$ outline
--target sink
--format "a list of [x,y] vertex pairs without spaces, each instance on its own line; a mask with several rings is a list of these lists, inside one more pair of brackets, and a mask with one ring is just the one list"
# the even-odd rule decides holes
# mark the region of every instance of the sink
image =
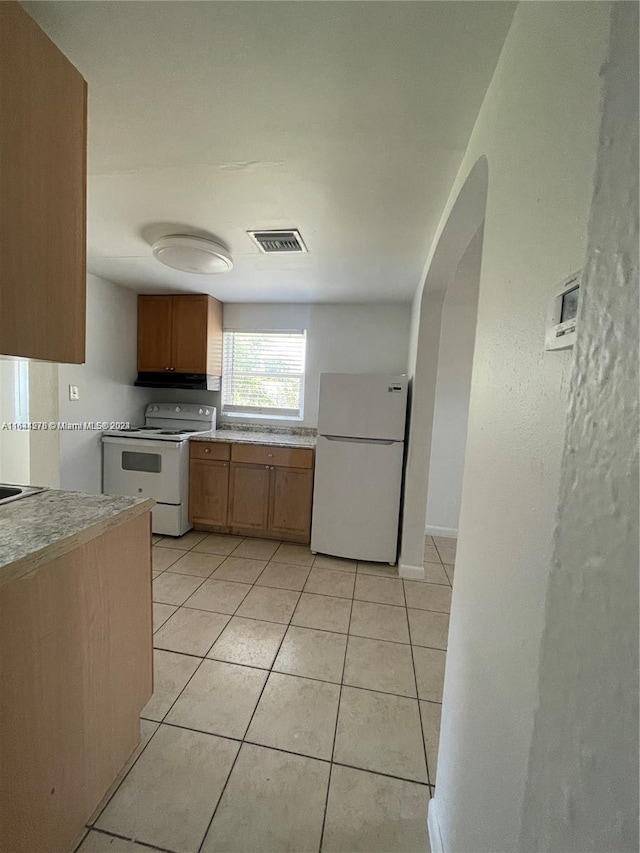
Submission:
[[10,484],[0,484],[0,505],[13,501],[28,497],[46,490],[47,487],[31,486],[26,486]]

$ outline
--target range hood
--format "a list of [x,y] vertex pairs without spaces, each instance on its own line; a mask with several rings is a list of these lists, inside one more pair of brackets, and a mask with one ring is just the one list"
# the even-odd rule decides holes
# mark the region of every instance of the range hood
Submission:
[[172,371],[161,371],[159,372],[138,372],[137,379],[134,384],[139,387],[158,388],[173,388],[187,390],[212,391],[221,391],[221,377],[208,374],[181,373]]

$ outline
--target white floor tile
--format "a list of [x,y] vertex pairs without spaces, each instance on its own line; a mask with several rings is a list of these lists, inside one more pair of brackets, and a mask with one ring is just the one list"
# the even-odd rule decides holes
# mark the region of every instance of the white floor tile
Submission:
[[291,620],[292,624],[297,626],[344,633],[348,633],[352,601],[347,599],[318,595],[303,592]]
[[167,651],[154,650],[154,691],[153,695],[140,714],[143,718],[151,720],[161,721],[188,681],[201,663],[199,658]]
[[165,547],[188,551],[207,537],[207,533],[199,531],[191,530],[179,537],[165,536],[160,538],[159,547]]
[[429,610],[446,613],[450,613],[452,592],[450,588],[441,584],[434,584],[423,582],[404,581],[406,599],[407,607],[417,609]]
[[181,607],[176,613],[171,616],[155,634],[153,647],[186,654],[204,656],[211,647],[222,631],[230,617],[221,614]]
[[409,608],[408,613],[412,645],[424,646],[446,650],[447,646],[449,625],[449,614],[443,613],[413,609]]
[[404,697],[344,686],[342,690],[336,737],[334,757],[335,762],[420,782],[428,782],[421,725],[417,700]]
[[178,607],[174,605],[163,604],[153,602],[153,628],[155,633],[167,620],[172,615],[177,611]]
[[354,600],[351,618],[350,634],[375,639],[379,639],[404,643],[409,643],[409,635],[406,608],[389,605],[373,603]]
[[322,853],[402,853],[429,853],[429,842],[426,819],[429,796],[429,788],[425,785],[390,778],[372,773],[334,765],[332,769]]
[[182,853],[196,853],[206,831],[239,748],[238,744],[230,740],[209,735],[168,726],[161,726],[97,822],[99,828],[122,834],[131,839]]
[[404,606],[405,602],[403,586],[403,582],[398,578],[389,578],[363,574],[359,574],[355,585],[354,598],[360,600],[391,605]]
[[295,591],[276,589],[265,587],[254,586],[237,611],[238,616],[288,624],[294,611],[299,598],[299,593]]
[[176,573],[190,575],[198,577],[207,578],[215,571],[226,558],[220,555],[208,554],[200,552],[188,551],[176,562],[171,567],[171,571]]
[[319,849],[330,764],[323,762],[244,743],[202,849],[202,853],[316,853]]
[[232,618],[210,651],[207,656],[213,659],[255,667],[268,669],[272,665],[286,631],[286,625],[239,617]]
[[184,603],[189,596],[203,583],[203,578],[173,573],[165,571],[153,581],[153,599],[155,602],[175,605],[178,606]]
[[268,673],[263,670],[207,659],[192,678],[167,716],[167,722],[227,737],[241,739],[244,735],[265,683]]
[[337,683],[341,683],[347,640],[346,635],[299,627],[290,625],[273,667],[275,671]]
[[247,584],[209,578],[185,601],[184,606],[225,614],[233,615],[251,590],[251,585]]
[[410,646],[392,642],[349,636],[344,675],[344,684],[411,697],[417,697],[412,655]]
[[436,783],[437,767],[442,705],[425,701],[420,701],[421,717],[427,755],[429,780],[432,785]]
[[319,569],[313,568],[308,578],[304,588],[305,592],[345,598],[349,599],[353,597],[354,585],[356,577],[355,574],[337,570]]
[[445,670],[446,652],[442,650],[415,646],[412,649],[415,667],[419,698],[441,704]]
[[340,691],[339,685],[277,673],[271,673],[246,736],[247,741],[327,760],[331,758]]

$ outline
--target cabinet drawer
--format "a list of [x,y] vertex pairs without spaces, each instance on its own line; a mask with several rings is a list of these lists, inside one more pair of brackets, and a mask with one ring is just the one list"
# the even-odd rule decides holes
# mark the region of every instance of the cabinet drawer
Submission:
[[225,461],[230,459],[230,444],[226,443],[210,442],[203,441],[199,442],[190,442],[190,459],[217,460]]
[[260,464],[284,467],[313,468],[313,450],[304,448],[294,448],[265,445],[231,444],[231,461],[253,464]]

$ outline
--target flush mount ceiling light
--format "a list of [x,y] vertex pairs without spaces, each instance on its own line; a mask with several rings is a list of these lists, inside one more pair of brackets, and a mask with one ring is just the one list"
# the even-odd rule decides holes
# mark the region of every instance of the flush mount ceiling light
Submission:
[[230,254],[224,246],[212,240],[204,238],[184,235],[169,235],[161,238],[155,242],[152,248],[152,252],[155,258],[167,266],[177,270],[195,274],[210,275],[230,271],[233,267],[233,260]]

